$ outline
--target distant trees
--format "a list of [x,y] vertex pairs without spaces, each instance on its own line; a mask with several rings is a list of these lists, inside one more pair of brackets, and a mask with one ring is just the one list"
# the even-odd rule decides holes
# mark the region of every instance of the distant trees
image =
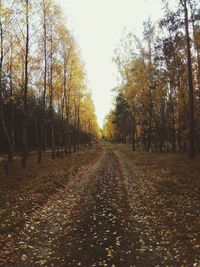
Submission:
[[29,151],[38,151],[38,164],[42,159],[42,155],[45,150],[51,148],[51,153],[53,158],[62,153],[66,154],[70,152],[73,146],[75,151],[88,144],[98,137],[99,131],[90,92],[88,91],[85,80],[85,75],[83,65],[81,61],[76,43],[72,35],[66,26],[60,7],[52,0],[40,0],[35,2],[30,0],[20,1],[7,1],[1,0],[0,33],[1,54],[0,61],[0,132],[1,136],[0,141],[0,153],[7,153],[11,162],[14,153],[20,153],[22,156],[22,162],[25,167]]
[[[107,117],[105,125],[105,134],[109,139],[112,134],[107,135],[107,128],[114,129],[114,136],[115,141],[119,141],[123,133],[126,142],[130,142],[129,133],[124,131],[129,124],[128,119],[131,115],[134,127],[131,130],[135,140],[136,145],[142,146],[145,151],[181,151],[189,153],[190,158],[194,157],[196,151],[200,152],[200,147],[199,143],[200,137],[200,122],[199,118],[200,110],[200,91],[199,87],[200,75],[199,67],[200,61],[199,53],[200,39],[199,15],[200,9],[199,2],[194,0],[189,1],[185,0],[181,0],[175,8],[169,1],[165,1],[165,17],[157,24],[154,25],[149,19],[144,25],[144,38],[141,40],[132,34],[128,34],[121,43],[119,47],[115,52],[115,61],[119,71],[121,79],[121,83],[118,90],[115,107],[112,118]],[[122,109],[118,115],[119,96],[123,98],[128,108],[126,115]],[[124,116],[123,121],[127,125],[122,128],[120,126],[120,118]]]

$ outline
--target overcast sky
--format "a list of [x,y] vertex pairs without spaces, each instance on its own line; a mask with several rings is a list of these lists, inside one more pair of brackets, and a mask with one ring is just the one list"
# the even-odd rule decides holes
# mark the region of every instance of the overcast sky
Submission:
[[135,34],[141,36],[143,29],[143,21],[151,15],[155,20],[161,15],[161,0],[58,0],[68,18],[68,26],[73,31],[81,51],[82,58],[85,63],[85,67],[87,74],[89,87],[92,91],[95,106],[99,124],[102,128],[104,116],[110,111],[112,104],[112,88],[117,87],[117,80],[115,71],[115,67],[112,61],[114,50],[119,42],[124,28],[127,28],[127,31],[131,31]]

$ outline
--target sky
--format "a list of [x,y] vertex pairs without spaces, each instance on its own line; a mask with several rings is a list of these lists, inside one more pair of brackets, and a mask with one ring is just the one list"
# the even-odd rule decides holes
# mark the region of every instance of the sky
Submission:
[[143,21],[151,15],[154,20],[158,19],[161,14],[161,0],[57,0],[61,5],[64,12],[67,17],[68,27],[73,33],[76,39],[81,52],[81,57],[84,62],[87,75],[88,85],[92,92],[96,112],[99,125],[102,128],[104,118],[109,112],[111,110],[113,101],[113,93],[112,89],[118,85],[116,69],[112,59],[114,54],[114,50],[118,45],[124,29],[128,32],[130,31],[139,36],[141,36],[143,31]]

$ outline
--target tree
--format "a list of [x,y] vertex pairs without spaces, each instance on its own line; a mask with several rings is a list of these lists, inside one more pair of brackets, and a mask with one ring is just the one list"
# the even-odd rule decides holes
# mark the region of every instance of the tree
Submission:
[[11,162],[13,157],[12,143],[7,129],[4,116],[3,103],[3,63],[6,51],[5,53],[4,48],[4,35],[5,29],[9,26],[10,22],[10,14],[9,10],[4,9],[4,7],[2,4],[2,0],[0,0],[0,8],[1,12],[0,21],[0,118],[1,126],[7,145],[8,157],[8,161]]
[[26,166],[27,156],[27,119],[28,111],[27,107],[28,87],[28,75],[29,55],[29,13],[30,5],[29,0],[26,0],[25,3],[25,25],[26,29],[25,40],[25,46],[24,65],[24,79],[23,98],[23,117],[22,136],[22,145],[23,149],[22,156],[22,162],[23,166]]
[[50,11],[49,11],[51,3],[51,2],[44,0],[40,1],[41,13],[41,22],[43,26],[42,40],[43,46],[43,55],[44,69],[43,86],[43,90],[41,108],[41,115],[39,124],[38,135],[38,163],[40,163],[42,158],[42,147],[44,151],[45,145],[45,128],[44,130],[45,124],[45,114],[46,102],[47,82],[47,69],[48,65],[47,50],[47,44],[48,40],[47,36],[48,18]]
[[186,44],[187,46],[187,59],[188,77],[189,97],[189,112],[190,120],[189,139],[189,154],[190,158],[194,158],[195,154],[195,129],[194,110],[194,98],[193,79],[192,65],[191,54],[190,36],[189,31],[189,24],[188,13],[187,0],[181,0],[181,4],[182,4],[184,9],[185,23]]

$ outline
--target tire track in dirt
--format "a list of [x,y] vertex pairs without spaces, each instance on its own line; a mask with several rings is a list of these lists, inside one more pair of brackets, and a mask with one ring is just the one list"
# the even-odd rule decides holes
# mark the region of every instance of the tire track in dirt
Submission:
[[18,244],[18,263],[8,264],[6,266],[44,266],[49,266],[54,259],[54,252],[56,248],[56,243],[58,239],[62,238],[64,229],[66,229],[72,222],[78,211],[78,207],[80,206],[81,196],[86,189],[92,178],[94,173],[97,171],[105,155],[103,155],[91,164],[81,167],[75,175],[69,178],[69,182],[61,189],[49,199],[47,203],[38,210],[28,219],[24,230],[19,233]]
[[78,171],[75,176],[70,178],[66,186],[53,196],[49,200],[40,210],[36,211],[28,221],[23,232],[19,233],[19,246],[18,254],[19,262],[14,265],[6,265],[23,267],[36,266],[66,266],[76,267],[80,266],[89,267],[101,266],[118,267],[127,267],[136,266],[137,256],[135,252],[138,248],[139,240],[138,236],[131,221],[131,214],[127,198],[127,194],[124,177],[117,154],[107,147],[102,156],[93,164],[85,166]]
[[77,213],[76,219],[73,223],[73,227],[69,227],[60,241],[57,245],[57,255],[58,259],[53,262],[54,266],[82,266],[86,267],[99,266],[123,267],[134,266],[136,259],[135,249],[138,244],[138,239],[129,220],[129,216],[130,212],[126,197],[126,192],[122,173],[117,156],[113,151],[106,151],[104,158],[98,170],[93,177],[93,182],[88,186],[87,190],[81,200],[80,213]]

